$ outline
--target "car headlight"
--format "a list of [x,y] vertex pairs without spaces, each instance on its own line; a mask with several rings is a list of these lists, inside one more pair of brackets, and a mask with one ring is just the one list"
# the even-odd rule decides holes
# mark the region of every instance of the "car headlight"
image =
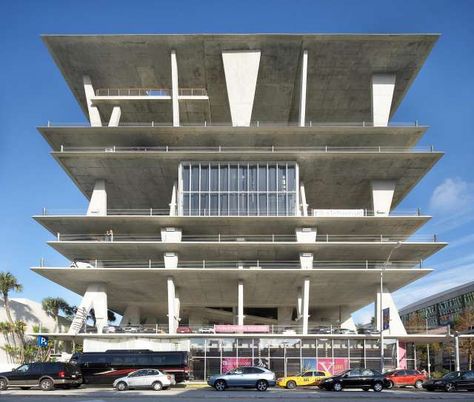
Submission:
[[331,378],[330,378],[327,379],[323,381],[326,382],[331,382],[335,380]]

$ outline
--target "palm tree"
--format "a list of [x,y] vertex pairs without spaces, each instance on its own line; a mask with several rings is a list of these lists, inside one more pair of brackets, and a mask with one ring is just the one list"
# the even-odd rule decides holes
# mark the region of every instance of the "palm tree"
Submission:
[[66,315],[70,315],[71,308],[69,304],[63,299],[59,297],[55,298],[51,297],[47,297],[42,300],[42,307],[45,312],[49,315],[55,319],[55,331],[59,330],[59,313],[61,312]]
[[11,316],[9,302],[9,291],[22,292],[23,287],[18,281],[14,275],[9,272],[0,272],[0,291],[3,297],[6,315],[9,322],[13,325],[13,320]]

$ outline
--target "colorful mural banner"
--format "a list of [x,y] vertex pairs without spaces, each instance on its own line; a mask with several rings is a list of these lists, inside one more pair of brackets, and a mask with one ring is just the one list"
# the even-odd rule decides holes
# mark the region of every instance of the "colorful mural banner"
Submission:
[[398,363],[397,367],[401,369],[407,369],[407,361],[406,348],[406,344],[403,342],[399,342],[398,351]]
[[336,374],[342,371],[349,369],[349,359],[345,358],[318,358],[320,359],[312,358],[303,358],[303,371],[315,370],[326,371],[332,374]]

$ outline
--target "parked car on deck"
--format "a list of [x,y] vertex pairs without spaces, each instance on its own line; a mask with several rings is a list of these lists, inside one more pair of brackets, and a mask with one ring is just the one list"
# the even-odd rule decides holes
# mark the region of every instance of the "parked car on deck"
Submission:
[[438,379],[432,379],[425,382],[422,385],[423,388],[429,391],[441,390],[445,391],[450,392],[458,390],[465,390],[474,391],[474,371],[455,371],[449,373]]
[[182,326],[181,328],[181,326],[177,328],[176,332],[179,333],[184,334],[191,333],[193,332],[191,328],[190,327]]
[[128,389],[147,388],[151,388],[156,391],[159,391],[163,389],[168,389],[172,385],[176,384],[174,376],[162,373],[160,370],[154,369],[140,369],[130,373],[126,376],[116,379],[113,384],[114,388],[120,391],[124,391]]
[[323,380],[320,382],[319,387],[326,390],[340,391],[346,388],[357,388],[362,389],[365,391],[372,389],[376,392],[379,392],[388,387],[388,382],[381,373],[375,370],[363,368],[356,368],[344,371],[336,375]]
[[277,385],[289,389],[293,389],[298,386],[302,386],[319,385],[320,381],[331,376],[330,372],[322,371],[306,371],[306,372],[292,376],[283,377],[277,379]]
[[69,363],[55,362],[46,362],[44,363],[32,363],[24,364],[9,372],[0,373],[0,390],[5,390],[11,387],[19,387],[22,389],[29,389],[38,385],[43,391],[50,391],[56,387],[71,388],[79,388],[83,381],[81,372],[79,368]]
[[427,379],[426,375],[422,373],[417,370],[393,370],[384,373],[384,377],[388,380],[388,388],[400,386],[413,386],[418,389],[421,389],[423,382]]
[[239,367],[224,374],[209,376],[207,383],[218,391],[223,391],[227,388],[235,387],[248,388],[255,388],[259,391],[266,391],[270,387],[275,386],[276,382],[275,377],[276,379],[275,373],[263,367],[249,367]]

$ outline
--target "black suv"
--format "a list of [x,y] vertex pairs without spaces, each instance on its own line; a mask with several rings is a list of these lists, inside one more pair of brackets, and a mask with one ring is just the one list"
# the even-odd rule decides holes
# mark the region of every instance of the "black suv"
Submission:
[[319,384],[319,388],[327,390],[340,391],[345,388],[356,388],[363,389],[365,392],[372,388],[375,392],[379,392],[388,387],[388,382],[381,373],[375,370],[363,368],[355,368],[353,369],[344,371],[337,375],[324,379]]
[[0,373],[0,390],[5,390],[10,386],[21,387],[21,389],[28,389],[34,386],[39,386],[42,390],[47,391],[51,390],[56,386],[66,388],[72,387],[77,388],[82,384],[82,375],[79,368],[69,363],[53,362],[55,363],[28,363],[20,366],[12,371]]

